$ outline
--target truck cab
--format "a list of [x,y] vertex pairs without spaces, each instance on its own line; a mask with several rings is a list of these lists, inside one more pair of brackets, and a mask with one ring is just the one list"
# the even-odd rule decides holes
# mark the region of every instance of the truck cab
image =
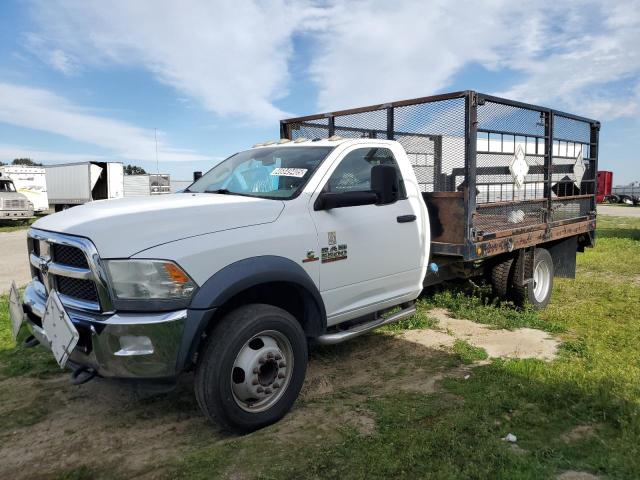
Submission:
[[[232,428],[252,429],[273,421],[297,396],[306,369],[307,339],[334,344],[387,321],[381,314],[399,306],[392,321],[414,313],[413,302],[421,292],[429,255],[429,219],[415,177],[402,147],[394,141],[365,139],[333,140],[286,142],[258,146],[235,155],[210,170],[182,194],[91,203],[38,220],[28,234],[33,279],[24,292],[22,306],[28,326],[39,343],[52,345],[45,314],[53,296],[77,333],[77,342],[59,358],[80,376],[97,375],[108,377],[166,381],[193,367],[200,373],[196,391],[207,415]],[[217,372],[236,376],[228,388],[219,386],[228,378],[211,379],[210,363],[221,354],[232,365]],[[220,412],[222,400],[206,399],[226,390],[235,401]],[[233,344],[233,355],[220,353],[222,336]],[[343,327],[350,321],[358,328]]]
[[34,209],[33,204],[29,201],[25,195],[16,191],[15,185],[11,179],[7,177],[0,177],[0,220],[17,220],[30,218],[34,216]]

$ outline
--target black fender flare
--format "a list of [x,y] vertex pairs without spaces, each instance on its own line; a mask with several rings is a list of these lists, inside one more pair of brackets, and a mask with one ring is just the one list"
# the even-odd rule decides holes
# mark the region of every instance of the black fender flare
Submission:
[[202,334],[214,316],[216,311],[236,295],[252,287],[274,282],[285,282],[297,286],[304,295],[306,315],[304,328],[308,337],[317,337],[326,331],[326,311],[320,292],[311,278],[301,266],[286,257],[266,255],[247,258],[228,265],[211,276],[195,293],[188,308],[188,317],[183,334],[182,347],[177,367],[179,371],[190,362],[198,348]]
[[217,272],[204,283],[197,291],[191,301],[190,308],[197,309],[206,309],[220,307],[235,295],[249,288],[262,284],[273,282],[286,282],[298,285],[308,293],[314,301],[322,317],[326,322],[326,314],[323,300],[314,282],[303,268],[292,260],[280,256],[266,255],[243,259],[228,265]]

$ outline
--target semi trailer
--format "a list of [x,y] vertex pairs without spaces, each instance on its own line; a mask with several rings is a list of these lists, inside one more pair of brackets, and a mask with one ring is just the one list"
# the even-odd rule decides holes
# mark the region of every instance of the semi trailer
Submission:
[[415,302],[424,288],[452,278],[489,277],[497,294],[543,309],[551,298],[554,277],[574,277],[576,253],[595,245],[595,202],[599,122],[583,117],[474,92],[467,91],[282,120],[280,140],[258,144],[223,161],[194,182],[182,194],[96,202],[38,220],[27,235],[33,279],[20,297],[13,285],[9,304],[15,333],[26,323],[32,336],[25,341],[46,345],[61,365],[71,368],[74,383],[97,377],[173,383],[181,373],[194,370],[194,393],[205,416],[230,430],[247,432],[275,422],[291,408],[305,379],[308,343],[337,344],[416,313]]
[[89,161],[45,166],[48,191],[49,204],[56,212],[97,200],[122,198],[124,194],[123,167],[122,162],[105,162]]

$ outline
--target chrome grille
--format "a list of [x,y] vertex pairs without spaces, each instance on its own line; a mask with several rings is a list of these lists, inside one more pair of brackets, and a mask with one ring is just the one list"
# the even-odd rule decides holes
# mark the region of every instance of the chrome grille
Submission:
[[32,229],[28,232],[28,246],[33,280],[43,284],[46,291],[56,290],[65,306],[86,310],[107,312],[112,311],[112,304],[105,276],[95,247],[89,240],[79,237],[58,234]]
[[87,260],[83,252],[79,248],[58,244],[52,244],[52,257],[54,261],[58,263],[75,267],[88,269],[89,268]]
[[26,200],[22,199],[2,199],[3,209],[8,210],[20,210],[27,209],[27,205]]
[[89,280],[83,280],[61,276],[56,276],[57,289],[59,293],[71,297],[93,302],[98,302],[98,295],[93,281]]

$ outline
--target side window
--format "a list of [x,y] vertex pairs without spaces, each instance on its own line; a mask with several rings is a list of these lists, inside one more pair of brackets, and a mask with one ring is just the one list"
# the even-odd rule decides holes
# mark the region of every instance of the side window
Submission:
[[406,194],[401,174],[394,157],[391,151],[386,148],[361,148],[353,151],[346,155],[332,174],[324,188],[325,192],[337,193],[371,191],[371,169],[376,165],[386,164],[395,166],[398,171],[398,176],[400,183],[400,199],[406,198]]

